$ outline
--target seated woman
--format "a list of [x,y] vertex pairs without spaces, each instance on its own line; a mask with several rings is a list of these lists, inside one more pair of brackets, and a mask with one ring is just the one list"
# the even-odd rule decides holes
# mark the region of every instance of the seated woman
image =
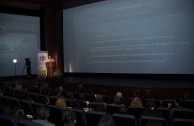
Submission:
[[59,97],[61,98],[58,98],[56,102],[56,106],[62,107],[63,109],[67,108],[66,101],[64,97]]
[[114,97],[114,101],[113,104],[117,105],[121,105],[121,99],[118,97]]
[[138,97],[134,97],[131,102],[130,105],[131,106],[135,106],[139,107],[143,106],[141,99]]
[[121,105],[120,109],[119,109],[118,113],[123,114],[127,114],[128,112],[128,111],[125,105],[121,103],[121,99],[118,97],[114,97],[114,101],[113,104],[117,105]]
[[95,99],[97,103],[98,102],[99,104],[99,102],[103,102],[103,95],[99,94],[95,95]]
[[181,108],[179,109],[183,108],[183,99],[181,98],[177,98],[175,101],[175,107],[176,109]]
[[95,100],[96,98],[96,103],[101,103],[95,107],[94,110],[97,111],[102,111],[100,112],[106,111],[107,105],[107,103],[103,102],[103,95],[100,94],[100,93],[96,95]]

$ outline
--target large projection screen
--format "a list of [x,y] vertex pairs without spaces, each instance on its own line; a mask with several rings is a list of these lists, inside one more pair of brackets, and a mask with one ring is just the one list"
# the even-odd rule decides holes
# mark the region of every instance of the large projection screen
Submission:
[[108,0],[80,6],[79,6],[63,10],[63,38],[64,60],[64,72],[71,73],[113,73],[136,74],[194,74],[194,0]]
[[[25,64],[26,63],[25,58],[29,58],[31,62],[31,73],[33,74],[37,74],[37,61],[38,63],[37,57],[37,53],[40,49],[40,17],[32,16],[21,15],[4,13],[0,13],[0,75],[1,77],[5,76],[26,75],[27,73],[26,67]],[[13,59],[17,59],[17,61],[16,66],[13,62]]]

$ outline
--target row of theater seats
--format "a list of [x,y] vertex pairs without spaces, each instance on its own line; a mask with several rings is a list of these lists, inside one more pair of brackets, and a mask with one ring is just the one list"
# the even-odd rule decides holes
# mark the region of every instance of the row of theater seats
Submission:
[[[156,120],[161,122],[164,126],[168,126],[168,122],[163,118],[146,116],[142,116],[140,120],[139,125],[136,121],[136,119],[134,115],[130,115],[114,113],[113,115],[112,115],[115,121],[118,125],[119,126],[146,126],[146,123],[151,120]],[[78,109],[74,109],[74,110],[76,113],[76,117],[77,121],[76,126],[97,126],[98,123],[102,116],[106,115],[106,113],[104,112],[97,112],[93,111],[87,112],[84,113],[83,111]],[[0,114],[0,122],[5,125],[8,126],[42,126],[39,124],[35,123],[28,120],[17,120],[17,118],[4,114]],[[193,126],[194,124],[194,120],[192,119],[183,119],[177,118],[173,120],[173,122],[172,126]],[[60,125],[58,126],[63,126],[63,123],[57,122],[55,120],[55,124]],[[56,118],[59,116],[55,115],[55,119]],[[50,121],[52,121],[51,119]]]
[[[51,103],[52,105],[54,101],[55,103],[55,97],[57,93],[52,89],[48,88],[42,88],[42,93],[36,93],[39,92],[40,88],[36,87],[31,87],[26,90],[21,91],[28,97],[29,97],[36,102],[40,102],[40,99],[49,92],[49,96],[53,96],[54,97],[50,97],[51,101]],[[165,100],[158,99],[143,99],[143,101],[141,102],[146,103],[148,101],[153,101],[157,107],[162,107],[166,108],[168,107],[168,103],[172,103],[172,108],[176,107],[175,106],[175,100],[173,99],[163,99]],[[80,94],[79,92],[75,92],[63,91],[61,95],[67,98],[70,97],[70,94],[73,94],[73,98],[78,98]],[[194,100],[184,100],[183,103],[183,107],[185,108],[194,109]],[[103,102],[104,102],[108,104],[112,104],[114,102],[114,98],[115,96],[112,97],[107,95],[103,95]],[[95,102],[95,95],[93,94],[85,94],[85,101]],[[131,102],[133,98],[128,98],[122,97],[121,99],[121,103],[127,106],[130,106],[130,102]],[[12,96],[13,92],[15,92],[16,91],[12,88],[3,86],[5,92],[10,92],[5,96]],[[17,91],[16,92],[17,94]]]
[[[145,99],[145,101],[149,101],[150,100],[154,102],[159,108],[159,109],[163,114],[168,125],[178,125],[174,122],[186,120],[192,123],[192,121],[194,117],[193,110],[184,109],[169,111],[171,110],[167,109],[167,105],[170,101],[174,106],[174,100],[162,100],[162,101],[158,99]],[[4,107],[1,110],[2,113],[5,109],[9,109],[12,107],[16,106],[20,107],[25,110],[26,114],[30,114],[31,115],[36,119],[35,111],[38,106],[42,105],[44,105],[38,102],[40,102],[40,98],[44,96],[44,95],[34,92],[26,91],[25,89],[24,94],[34,100],[37,103],[32,103],[28,101],[9,97],[3,96],[1,96],[0,101],[2,105],[2,102],[4,106],[9,106],[8,108]],[[77,125],[81,125],[81,121],[85,126],[86,124],[91,125],[90,121],[93,123],[95,122],[90,120],[92,120],[93,119],[88,119],[92,116],[86,116],[92,113],[95,115],[101,113],[108,113],[113,115],[117,114],[118,117],[118,113],[118,109],[122,106],[119,105],[107,104],[106,109],[102,112],[98,112],[92,111],[84,112],[80,109],[79,111],[75,109],[76,112],[78,117],[83,117],[81,118],[76,118],[79,120],[77,124]],[[54,117],[50,116],[49,119],[50,121],[55,123],[59,123],[59,124],[63,122],[59,113],[60,113],[64,110],[58,108],[54,105],[58,97],[56,97],[54,93],[50,93],[50,104],[49,106],[54,116]],[[134,107],[128,106],[127,108],[129,113],[125,114],[127,115],[119,114],[119,116],[125,117],[128,116],[131,118],[134,117],[135,121],[134,125],[139,125],[139,124],[143,125],[140,116],[141,114],[145,109],[144,107]],[[94,94],[86,94],[86,100],[90,102],[89,107],[91,108],[95,108],[95,106],[104,105],[104,104],[95,102],[95,98]],[[193,100],[185,100],[183,104],[185,108],[190,108],[194,109],[193,104]],[[104,95],[104,102],[108,103],[112,103],[114,97],[111,97]],[[126,100],[125,98],[121,98],[123,104],[128,105],[132,99],[130,98]],[[68,106],[72,106],[72,100],[70,99],[66,99],[67,105]],[[62,95],[66,97],[68,97],[68,93],[69,94],[73,92],[63,91]],[[74,98],[78,97],[80,93],[76,92],[73,93]],[[5,89],[10,92],[13,91],[13,90],[14,89],[10,88]],[[59,115],[59,118],[56,119],[55,115]],[[52,89],[49,89],[50,92],[53,92]],[[85,108],[86,106],[86,102],[82,102],[85,103]],[[85,114],[86,118],[83,118]],[[78,114],[78,113],[82,113],[83,114]],[[115,115],[114,118],[116,119]],[[83,116],[78,116],[81,115]],[[123,119],[118,119],[121,120]]]
[[[176,107],[175,106],[175,100],[173,99],[166,99],[162,100],[158,99],[143,99],[143,104],[149,101],[150,101],[154,102],[157,107],[162,107],[166,108],[168,107],[168,103],[172,103],[172,108]],[[43,95],[41,95],[37,93],[28,92],[27,95],[35,101],[38,102],[40,102],[40,98],[45,96]],[[190,109],[194,109],[194,100],[184,100],[183,103],[183,107],[186,108]],[[114,98],[115,96],[112,97],[107,95],[103,95],[103,102],[107,103],[108,104],[112,104],[114,102]],[[78,98],[80,94],[81,93],[75,92],[74,93],[67,91],[63,91],[62,94],[62,96],[67,97],[69,97],[69,94],[73,93],[73,98]],[[96,101],[95,96],[94,94],[85,94],[85,101],[94,102]],[[127,98],[121,97],[121,103],[127,106],[130,106],[130,104],[133,98]],[[51,103],[51,104],[55,103],[56,99],[55,95],[50,95]]]
[[[163,99],[165,100],[157,99],[142,99],[143,104],[144,104],[149,101],[150,101],[154,102],[157,107],[162,107],[166,108],[168,107],[168,103],[172,103],[172,106],[174,109],[175,105],[175,100],[173,99]],[[194,109],[194,100],[184,100],[183,103],[183,107],[185,108]],[[106,95],[103,95],[103,102],[104,102],[108,104],[112,104],[114,101],[114,97],[117,97],[115,96],[111,97]],[[121,103],[127,106],[130,106],[130,104],[133,98],[127,98],[121,97],[120,100],[121,98]],[[93,94],[85,94],[85,97],[86,101],[95,102],[95,95]],[[78,98],[80,94],[81,93],[75,92],[74,91],[73,96],[74,98]],[[67,96],[66,94],[70,93],[67,91],[63,91],[63,95],[66,96]]]
[[[158,108],[162,113],[164,116],[164,118],[156,118],[152,117],[142,116],[140,115],[145,111],[145,107],[137,107],[127,106],[128,112],[129,113],[125,114],[121,114],[117,113],[121,106],[122,105],[107,104],[106,109],[104,112],[91,111],[84,112],[83,110],[79,109],[73,109],[76,113],[77,121],[77,126],[93,126],[98,123],[98,122],[102,116],[108,113],[112,115],[119,126],[124,126],[127,124],[129,124],[133,126],[144,126],[148,120],[152,119],[159,120],[166,126],[166,125],[171,126],[180,126],[181,122],[184,122],[184,126],[193,126],[194,124],[194,110],[186,109],[178,109],[170,110],[166,108]],[[38,107],[43,105],[42,103],[32,102],[24,100],[20,100],[18,99],[5,96],[0,96],[0,100],[1,106],[0,110],[1,114],[6,114],[5,112],[16,106],[22,108],[25,112],[26,114],[31,115],[32,115],[34,119],[37,119],[35,112]],[[63,121],[62,117],[63,113],[63,109],[54,105],[47,105],[50,109],[50,116],[48,119],[49,121],[54,123],[56,124],[63,125]],[[90,102],[89,106],[90,108],[94,108],[97,106],[102,105],[106,105],[102,103]],[[68,105],[71,106],[71,103]],[[188,123],[188,125],[185,124]]]
[[[142,116],[140,119],[140,122],[138,122],[136,121],[136,117],[134,115],[130,115],[114,113],[113,115],[112,115],[114,119],[118,126],[146,126],[147,122],[151,120],[153,120],[160,121],[163,125],[164,126],[170,126],[167,121],[163,118],[157,117],[146,116]],[[91,111],[93,112],[87,112],[86,114],[86,118],[90,120],[89,122],[88,120],[88,126],[97,126],[93,124],[97,124],[101,117],[107,113],[101,112],[95,112]],[[173,120],[172,126],[193,126],[194,124],[194,120],[192,119],[183,119],[177,118]]]

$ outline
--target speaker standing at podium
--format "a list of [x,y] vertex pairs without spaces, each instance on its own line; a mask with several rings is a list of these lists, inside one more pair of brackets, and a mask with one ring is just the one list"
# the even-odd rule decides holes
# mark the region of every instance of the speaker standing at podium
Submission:
[[31,75],[31,62],[29,58],[27,58],[25,59],[26,63],[25,64],[27,72],[27,75]]

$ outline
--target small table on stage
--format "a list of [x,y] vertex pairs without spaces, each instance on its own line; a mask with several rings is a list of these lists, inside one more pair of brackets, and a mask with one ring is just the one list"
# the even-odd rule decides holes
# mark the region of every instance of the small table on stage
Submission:
[[56,70],[56,62],[46,62],[47,72],[47,77],[53,77],[53,74]]

